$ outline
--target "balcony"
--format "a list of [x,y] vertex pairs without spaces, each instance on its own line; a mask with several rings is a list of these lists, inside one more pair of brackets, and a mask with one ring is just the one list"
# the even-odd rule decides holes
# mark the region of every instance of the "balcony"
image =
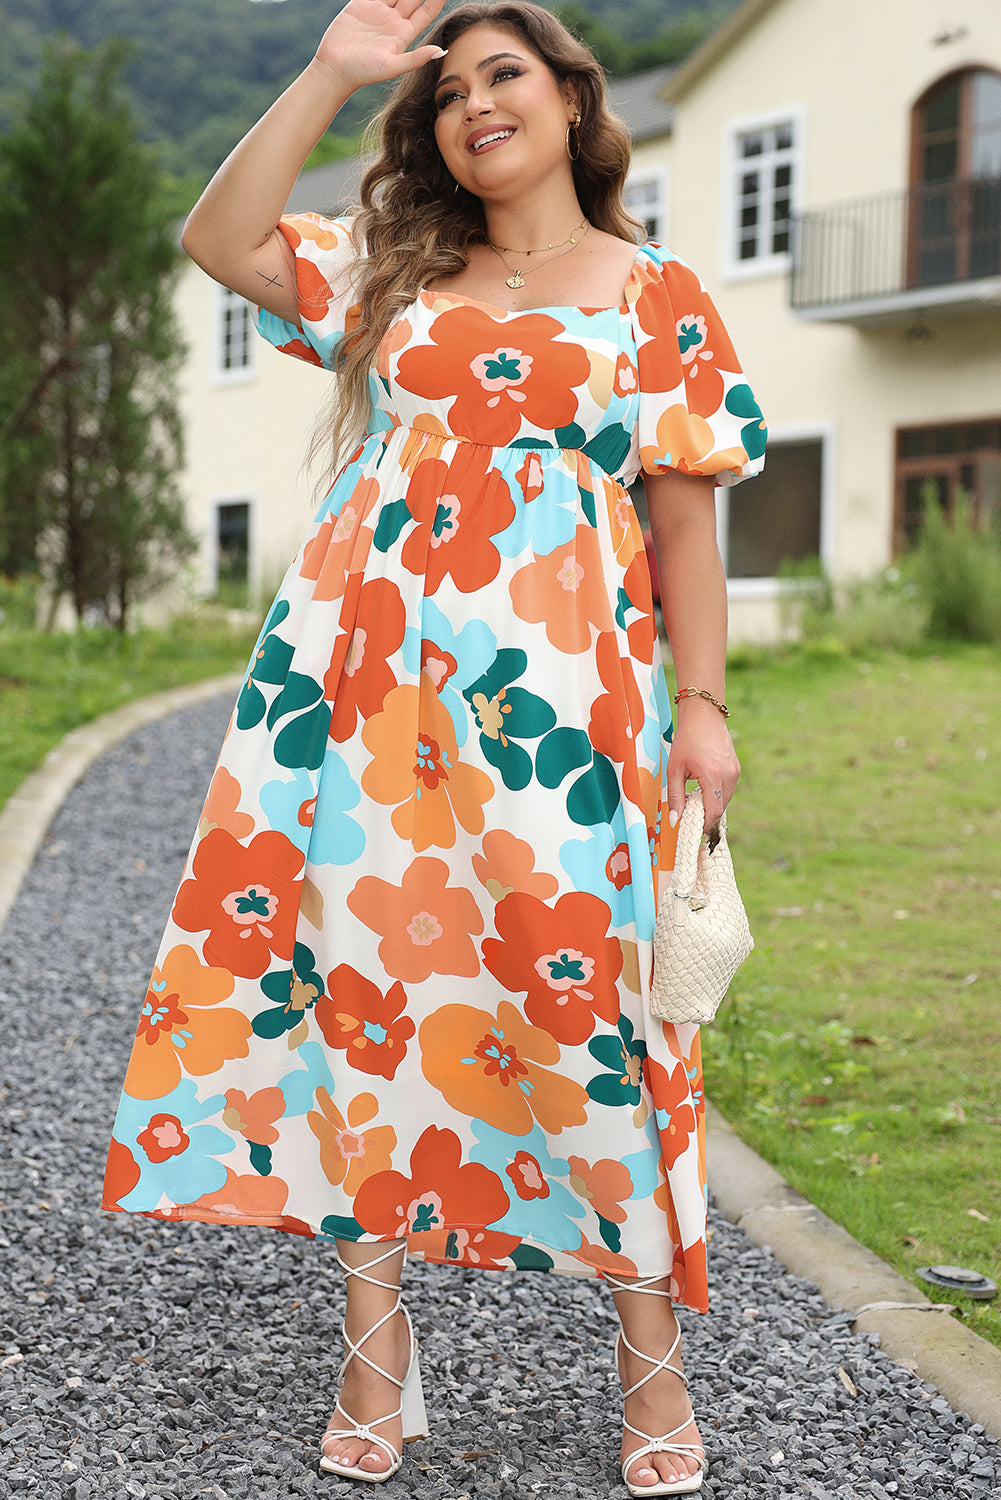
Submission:
[[802,214],[796,223],[790,306],[800,318],[877,327],[935,317],[969,315],[993,307],[1001,310],[1001,177],[950,180],[828,205]]

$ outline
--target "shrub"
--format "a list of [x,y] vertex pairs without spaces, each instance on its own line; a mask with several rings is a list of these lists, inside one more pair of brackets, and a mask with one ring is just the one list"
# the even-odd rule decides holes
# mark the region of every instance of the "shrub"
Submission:
[[996,531],[974,528],[967,499],[958,500],[951,518],[947,518],[938,502],[929,497],[925,502],[924,523],[917,544],[905,562],[908,574],[914,581],[929,610],[928,634],[932,638],[992,642],[1001,641],[1001,540]]

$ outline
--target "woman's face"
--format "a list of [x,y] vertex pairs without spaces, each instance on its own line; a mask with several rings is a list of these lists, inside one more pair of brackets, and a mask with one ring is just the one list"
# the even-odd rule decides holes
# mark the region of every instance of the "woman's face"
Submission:
[[566,129],[576,112],[572,88],[559,82],[545,61],[512,31],[479,24],[463,33],[449,48],[434,95],[436,143],[447,168],[461,185],[484,200],[503,199],[515,192],[522,194],[554,174],[570,176],[570,164],[565,147]]

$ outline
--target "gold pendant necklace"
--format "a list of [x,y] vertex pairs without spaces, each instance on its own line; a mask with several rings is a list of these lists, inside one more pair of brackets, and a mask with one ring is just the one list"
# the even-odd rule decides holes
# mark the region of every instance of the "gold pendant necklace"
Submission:
[[511,273],[506,279],[506,285],[511,289],[519,289],[525,285],[525,277],[535,271],[572,252],[583,239],[592,226],[586,219],[571,233],[568,239],[555,245],[548,245],[537,250],[515,251],[505,246],[509,253],[518,253],[527,255],[542,253],[543,249],[558,249],[560,245],[569,244],[569,248],[534,267],[528,267],[523,270],[511,267],[502,253],[502,248],[487,240],[488,246],[498,255],[507,270]]

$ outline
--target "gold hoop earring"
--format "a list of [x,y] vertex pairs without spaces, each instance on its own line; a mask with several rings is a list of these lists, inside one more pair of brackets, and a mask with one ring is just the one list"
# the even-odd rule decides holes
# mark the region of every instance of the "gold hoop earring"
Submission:
[[[566,148],[568,157],[574,162],[580,157],[580,143],[579,128],[582,116],[578,110],[573,121],[568,124],[566,135]],[[571,131],[574,131],[574,145],[576,149],[571,149]]]

